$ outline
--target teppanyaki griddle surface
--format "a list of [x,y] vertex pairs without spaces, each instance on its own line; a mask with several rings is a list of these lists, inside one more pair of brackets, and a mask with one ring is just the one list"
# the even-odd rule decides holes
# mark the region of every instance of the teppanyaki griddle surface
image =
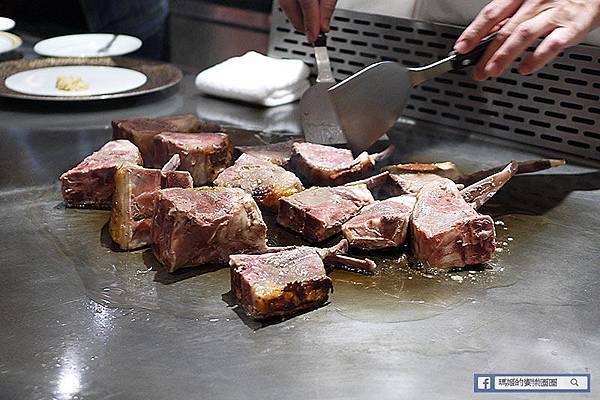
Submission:
[[[521,178],[517,177],[514,184],[509,184],[482,212],[492,214],[496,222],[497,240],[497,252],[493,259],[484,265],[458,270],[449,271],[425,269],[412,260],[409,245],[392,251],[353,254],[374,259],[380,270],[375,276],[365,276],[350,272],[337,270],[330,273],[334,283],[334,292],[326,306],[347,317],[366,322],[395,322],[426,319],[476,298],[489,289],[514,285],[519,279],[523,269],[517,266],[522,252],[527,250],[528,237],[549,221],[535,215],[537,210],[528,207],[543,206],[536,194],[523,193],[518,186]],[[46,228],[54,242],[61,246],[65,257],[79,275],[90,298],[107,307],[135,307],[190,318],[206,314],[224,318],[232,307],[242,320],[254,328],[264,326],[247,318],[230,292],[229,270],[227,264],[213,264],[189,268],[170,274],[158,263],[149,249],[127,252],[121,251],[112,241],[108,232],[109,211],[65,208],[56,189],[42,193],[44,204],[30,215]],[[262,211],[268,227],[269,246],[312,245],[301,237],[277,225],[274,214]],[[246,131],[233,129],[229,131],[235,144],[260,145],[262,140]],[[342,236],[338,235],[316,246],[326,247],[340,240]],[[412,161],[404,159],[401,154],[397,154],[389,163]],[[532,182],[541,178],[524,177]],[[276,323],[282,320],[274,319],[267,323]]]
[[[594,170],[573,165],[533,175],[515,177],[484,209],[506,225],[496,225],[500,239],[507,243],[493,261],[495,270],[474,273],[474,283],[467,272],[461,272],[462,282],[445,275],[428,277],[404,267],[401,251],[374,258],[388,269],[379,277],[371,278],[334,270],[335,291],[328,305],[290,319],[264,325],[247,320],[229,297],[228,269],[218,266],[197,267],[169,276],[144,252],[125,253],[112,250],[105,228],[109,212],[63,208],[56,177],[110,139],[108,130],[35,131],[15,130],[3,134],[0,163],[5,174],[0,175],[0,206],[5,213],[0,229],[4,249],[0,254],[3,271],[0,328],[3,336],[0,386],[2,392],[20,397],[46,398],[76,392],[80,397],[107,398],[121,392],[147,398],[189,399],[201,393],[210,398],[280,398],[282,392],[289,398],[470,398],[473,394],[473,372],[592,372],[600,369],[600,347],[597,340],[600,317],[600,273],[598,269],[600,224],[600,174]],[[394,161],[454,161],[466,172],[516,159],[536,158],[531,151],[506,147],[477,137],[450,134],[418,125],[413,132],[401,131],[393,137],[399,148]],[[271,241],[286,244],[296,240],[290,232],[272,229]],[[253,135],[241,132],[233,137],[236,144],[251,144]],[[524,398],[506,393],[505,398]],[[98,301],[87,300],[85,293]]]

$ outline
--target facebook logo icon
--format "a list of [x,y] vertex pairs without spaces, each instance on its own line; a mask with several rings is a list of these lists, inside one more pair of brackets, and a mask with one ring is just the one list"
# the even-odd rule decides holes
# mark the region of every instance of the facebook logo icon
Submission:
[[494,390],[493,386],[493,376],[489,375],[481,375],[477,374],[475,378],[475,385],[476,383],[475,391],[477,392],[492,391]]

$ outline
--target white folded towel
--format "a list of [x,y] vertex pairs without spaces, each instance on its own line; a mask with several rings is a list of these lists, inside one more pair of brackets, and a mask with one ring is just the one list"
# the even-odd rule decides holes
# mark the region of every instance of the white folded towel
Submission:
[[308,80],[309,68],[301,60],[281,59],[272,58],[252,51],[240,57],[234,57],[201,72],[196,77],[195,84],[200,91],[210,95],[248,102],[270,107],[288,103],[298,100],[310,85]]

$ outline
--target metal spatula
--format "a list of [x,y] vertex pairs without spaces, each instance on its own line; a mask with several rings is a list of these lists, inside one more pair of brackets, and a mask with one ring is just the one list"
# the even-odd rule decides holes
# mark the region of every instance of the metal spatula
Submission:
[[324,144],[332,144],[345,143],[346,139],[339,125],[335,110],[329,98],[328,89],[336,83],[332,73],[326,45],[326,36],[322,33],[315,42],[314,46],[315,58],[318,74],[315,84],[308,89],[302,96],[300,104],[302,116],[302,124],[306,140],[313,143]]
[[425,81],[441,75],[449,71],[460,69],[476,64],[489,44],[495,39],[495,33],[482,40],[480,44],[472,51],[466,54],[459,54],[453,51],[446,58],[426,66],[414,68],[408,68],[399,63],[393,62],[381,62],[372,64],[329,89],[330,99],[336,110],[339,123],[352,150],[356,154],[367,149],[393,126],[401,115],[410,92],[411,88]]

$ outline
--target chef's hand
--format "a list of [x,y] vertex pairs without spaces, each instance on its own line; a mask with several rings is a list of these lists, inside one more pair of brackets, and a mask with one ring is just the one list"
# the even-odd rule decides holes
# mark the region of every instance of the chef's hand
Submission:
[[280,0],[279,2],[282,9],[285,13],[296,30],[303,32],[307,35],[308,40],[312,43],[315,41],[321,32],[330,32],[329,22],[334,11],[337,0]]
[[495,41],[490,45],[474,70],[473,77],[478,80],[484,80],[491,76],[495,77],[500,75],[539,37],[547,35],[534,51],[519,65],[519,73],[526,75],[535,72],[557,56],[563,49],[578,44],[592,30],[600,25],[600,0],[494,0],[485,6],[473,22],[469,25],[458,39],[454,48],[460,53],[470,52],[479,41],[491,32],[498,31]]

